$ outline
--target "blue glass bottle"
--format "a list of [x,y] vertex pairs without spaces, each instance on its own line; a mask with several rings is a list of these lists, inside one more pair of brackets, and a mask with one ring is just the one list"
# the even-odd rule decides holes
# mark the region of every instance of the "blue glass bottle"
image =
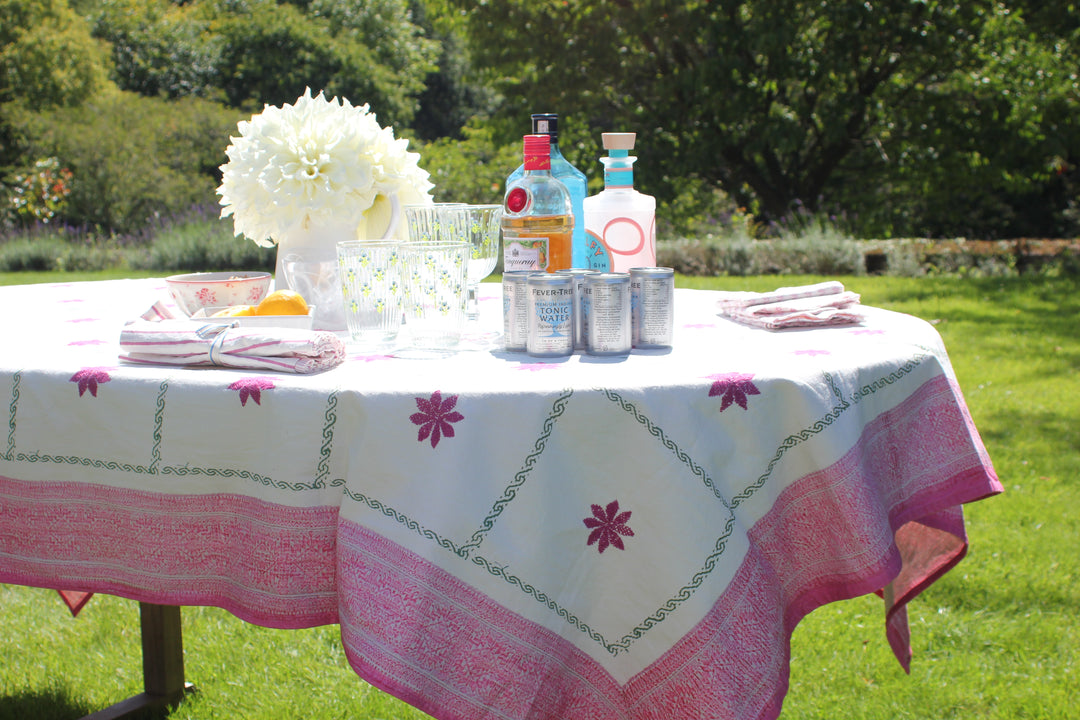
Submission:
[[[574,228],[572,238],[572,268],[588,268],[587,243],[584,226],[584,214],[583,205],[587,192],[587,177],[564,158],[559,148],[558,141],[558,115],[552,113],[532,114],[532,134],[547,134],[550,138],[551,174],[565,185],[571,196],[574,219]],[[524,172],[524,163],[508,176],[506,181],[507,185],[523,176]]]

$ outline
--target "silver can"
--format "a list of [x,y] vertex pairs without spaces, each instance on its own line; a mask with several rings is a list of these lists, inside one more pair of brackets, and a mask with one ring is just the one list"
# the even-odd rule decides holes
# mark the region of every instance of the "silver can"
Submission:
[[674,320],[674,272],[672,268],[650,267],[630,268],[629,274],[631,279],[632,345],[636,348],[663,348],[671,346]]
[[525,352],[527,348],[528,323],[527,292],[526,280],[533,271],[511,271],[503,273],[502,280],[503,304],[503,329],[505,351]]
[[573,354],[574,303],[574,281],[571,275],[534,273],[529,275],[526,281],[527,288],[528,320],[527,351],[529,355],[540,357],[559,357]]
[[605,356],[629,355],[631,348],[631,279],[629,273],[596,273],[585,278],[584,293],[582,307],[584,316],[583,327],[587,327],[587,351],[590,355]]
[[585,349],[587,344],[586,339],[587,329],[583,325],[582,298],[584,290],[584,282],[586,277],[596,273],[597,271],[581,268],[573,268],[558,271],[554,274],[573,276],[574,280],[574,311],[575,315],[574,332],[574,346],[575,350]]

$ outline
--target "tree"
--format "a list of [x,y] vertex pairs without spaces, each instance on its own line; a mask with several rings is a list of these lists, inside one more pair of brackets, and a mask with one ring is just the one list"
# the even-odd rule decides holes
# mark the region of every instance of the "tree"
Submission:
[[368,103],[384,125],[408,126],[417,109],[417,96],[423,88],[423,78],[432,67],[436,49],[411,22],[404,0],[321,2],[278,3],[273,0],[217,0],[201,6],[210,18],[209,29],[219,47],[216,72],[230,105],[252,109],[294,101],[307,87],[346,97],[355,104]]
[[[870,141],[857,150],[833,180],[834,194],[845,206],[861,208],[861,226],[878,235],[898,234],[925,236],[958,235],[972,237],[1066,237],[1078,231],[1075,208],[1080,182],[1080,88],[1078,47],[1076,41],[1078,18],[1050,15],[1051,3],[1033,17],[1005,4],[997,4],[987,16],[974,49],[976,60],[966,72],[953,73],[947,80],[924,88],[906,103],[891,103],[896,110],[872,130]],[[874,183],[859,182],[873,177]]]
[[114,68],[113,77],[119,88],[148,96],[162,95],[169,98],[212,95],[217,81],[217,54],[215,44],[208,32],[207,23],[190,4],[176,4],[167,0],[102,0],[89,15],[94,35],[109,43]]
[[0,0],[0,17],[5,18],[0,28],[0,103],[27,102],[36,107],[70,106],[82,102],[106,85],[106,60],[104,49],[92,38],[85,25],[63,0]]
[[925,89],[945,81],[956,71],[970,67],[988,0],[879,0],[864,3],[781,0],[671,0],[641,3],[630,0],[578,0],[573,2],[508,0],[475,6],[469,14],[469,36],[479,65],[486,66],[506,98],[505,113],[518,119],[537,107],[557,109],[592,129],[638,131],[641,166],[655,169],[652,174],[641,173],[641,186],[669,197],[680,178],[698,178],[720,185],[743,204],[756,204],[766,216],[781,217],[797,199],[813,208],[826,199],[831,177],[854,151],[872,142],[872,130]]
[[27,107],[44,109],[77,105],[107,86],[107,58],[104,50],[63,0],[0,0],[0,90],[0,172],[18,170],[29,171],[41,157],[23,157],[24,131],[19,118]]
[[95,35],[110,42],[118,86],[145,95],[222,97],[229,106],[251,110],[294,101],[308,87],[347,97],[356,104],[369,103],[384,123],[407,124],[415,114],[426,74],[434,68],[437,47],[413,20],[407,0],[294,0],[280,3],[273,0],[102,0],[92,15]]

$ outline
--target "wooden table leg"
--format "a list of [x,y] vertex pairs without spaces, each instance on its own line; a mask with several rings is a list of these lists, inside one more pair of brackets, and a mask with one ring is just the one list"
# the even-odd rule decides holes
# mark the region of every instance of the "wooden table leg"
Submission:
[[143,657],[144,692],[110,707],[87,716],[83,720],[114,720],[139,713],[149,708],[165,706],[176,702],[186,693],[195,688],[184,680],[181,616],[180,607],[140,603],[140,617]]

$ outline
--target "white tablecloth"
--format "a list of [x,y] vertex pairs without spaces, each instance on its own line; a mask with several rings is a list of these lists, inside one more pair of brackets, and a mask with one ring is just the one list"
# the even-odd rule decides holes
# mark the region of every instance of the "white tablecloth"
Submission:
[[[1001,490],[965,407],[938,333],[922,320],[869,307],[862,326],[772,332],[744,327],[717,316],[713,292],[678,290],[673,348],[602,359],[581,354],[554,362],[501,351],[479,332],[453,356],[435,359],[352,353],[344,366],[314,376],[127,365],[117,360],[120,329],[166,293],[162,280],[0,287],[0,306],[20,310],[1,319],[0,396],[6,422],[0,437],[0,582],[115,594],[161,604],[218,605],[249,621],[281,629],[339,622],[348,658],[360,676],[443,720],[521,719],[776,718],[787,688],[789,635],[802,616],[824,603],[880,590],[889,609],[888,637],[903,664],[909,659],[904,603],[960,559],[966,547],[960,505]],[[502,328],[499,287],[484,283],[480,308],[487,331]]]

